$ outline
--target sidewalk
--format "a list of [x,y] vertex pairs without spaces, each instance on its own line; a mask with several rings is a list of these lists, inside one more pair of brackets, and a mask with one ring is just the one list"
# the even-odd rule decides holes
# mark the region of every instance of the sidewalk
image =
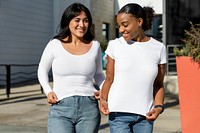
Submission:
[[[0,89],[0,133],[47,133],[46,127],[47,123],[47,118],[49,107],[47,103],[46,96],[43,94],[41,94],[40,87],[38,84],[36,85],[30,85],[21,87],[11,88],[11,92],[10,97],[9,99],[6,98],[5,89]],[[154,133],[181,133],[179,106],[177,96],[169,95],[169,93],[166,97],[165,104],[166,108],[164,113],[156,120],[154,128]],[[103,115],[102,114],[102,119],[100,128],[99,133],[109,133],[109,126],[107,122],[107,117]]]

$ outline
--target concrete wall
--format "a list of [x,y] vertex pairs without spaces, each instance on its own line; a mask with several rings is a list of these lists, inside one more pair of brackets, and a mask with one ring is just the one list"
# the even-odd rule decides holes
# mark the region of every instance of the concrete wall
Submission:
[[94,26],[95,30],[95,36],[96,40],[101,41],[103,39],[102,32],[102,25],[103,21],[105,23],[109,23],[109,39],[114,39],[115,37],[115,25],[114,8],[114,0],[91,0],[91,12],[93,19]]
[[166,75],[164,79],[164,86],[167,93],[178,94],[178,82],[177,75]]

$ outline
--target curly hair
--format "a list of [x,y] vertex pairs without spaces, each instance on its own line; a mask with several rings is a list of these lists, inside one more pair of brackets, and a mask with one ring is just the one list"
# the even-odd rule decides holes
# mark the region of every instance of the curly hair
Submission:
[[138,18],[142,18],[143,20],[142,29],[145,31],[151,29],[153,18],[154,20],[154,14],[155,12],[152,7],[143,7],[143,8],[139,5],[134,3],[131,3],[127,4],[119,10],[118,14],[123,13],[132,14],[134,17]]

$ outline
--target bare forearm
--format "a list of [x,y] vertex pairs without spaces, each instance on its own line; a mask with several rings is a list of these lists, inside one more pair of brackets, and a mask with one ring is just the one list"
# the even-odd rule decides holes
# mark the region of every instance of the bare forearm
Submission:
[[110,90],[111,84],[112,86],[112,81],[110,81],[107,79],[106,79],[103,85],[101,92],[101,96],[99,97],[103,100],[106,100],[106,102],[108,98],[108,94]]
[[154,105],[163,105],[164,104],[165,92],[164,87],[160,87],[162,88],[156,89],[154,91]]
[[106,68],[106,79],[103,85],[101,92],[101,99],[102,99],[107,101],[108,97],[108,94],[110,90],[110,88],[113,82],[114,78],[114,60],[108,56],[107,55],[107,60],[108,60]]
[[111,86],[113,82],[114,78],[114,60],[112,59],[108,56],[107,55],[107,60],[108,60],[106,68],[106,79],[103,85],[100,96],[100,110],[104,115],[108,115],[109,113],[108,104],[107,99],[108,101],[108,96],[110,89]]
[[154,84],[153,88],[154,86],[154,92],[153,90],[154,98],[154,105],[163,105],[164,101],[165,93],[164,85],[163,84],[165,73],[165,66],[163,63],[162,65],[158,65],[158,74],[155,80]]

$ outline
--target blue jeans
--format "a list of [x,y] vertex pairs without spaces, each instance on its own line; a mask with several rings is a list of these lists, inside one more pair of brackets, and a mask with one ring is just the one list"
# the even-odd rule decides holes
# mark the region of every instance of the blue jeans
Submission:
[[109,121],[110,129],[110,133],[152,133],[153,131],[153,121],[147,121],[145,116],[135,114],[131,113],[112,112],[111,112],[109,115]]
[[97,133],[99,128],[100,122],[100,113],[98,105],[98,101],[96,100],[94,96],[71,96],[73,97],[69,97],[62,100],[58,103],[51,106],[49,113],[48,122],[48,133]]

